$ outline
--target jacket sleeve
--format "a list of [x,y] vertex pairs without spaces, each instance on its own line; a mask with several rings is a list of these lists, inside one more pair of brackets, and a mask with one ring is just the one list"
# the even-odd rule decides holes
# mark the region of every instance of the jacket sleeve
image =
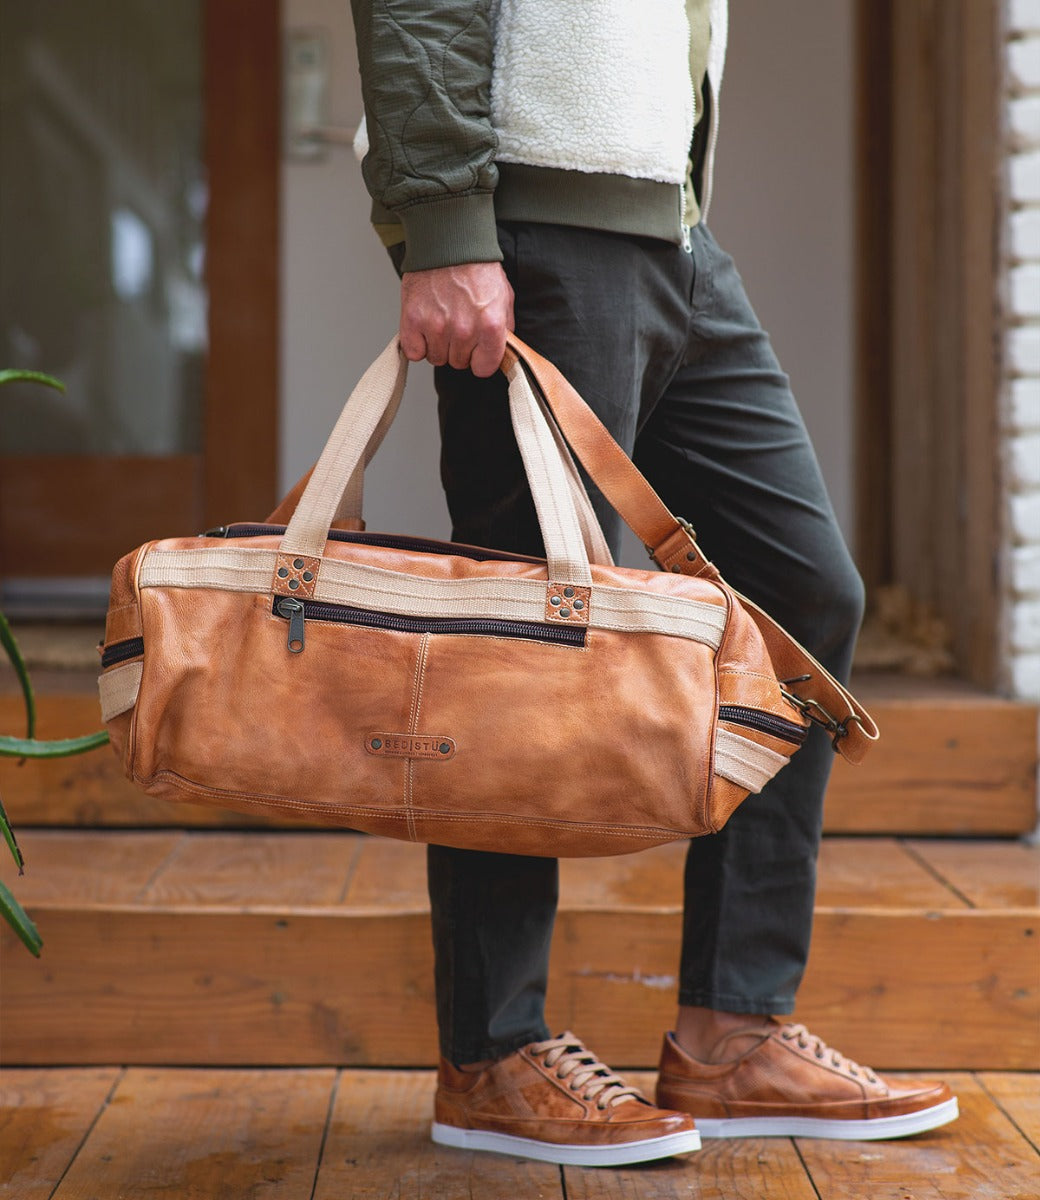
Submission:
[[489,0],[352,0],[369,143],[362,169],[366,185],[374,200],[403,223],[406,245],[405,272],[469,262],[501,260],[494,215],[494,191],[498,175],[494,160],[498,142],[490,121],[490,86],[493,48]]

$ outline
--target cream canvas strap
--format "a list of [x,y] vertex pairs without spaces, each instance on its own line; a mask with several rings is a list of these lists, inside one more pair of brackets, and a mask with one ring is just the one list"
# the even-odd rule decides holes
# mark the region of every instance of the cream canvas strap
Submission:
[[[398,405],[408,366],[395,338],[366,372],[348,400],[290,519],[280,549],[283,562],[301,560],[313,576],[318,570],[328,531],[344,503],[344,494],[362,470],[366,451],[384,423],[387,410]],[[511,416],[541,525],[550,581],[588,587],[591,583],[586,534],[575,510],[570,480],[545,417],[523,370],[517,367],[511,375],[508,370]],[[593,543],[597,554],[602,554],[602,544]]]

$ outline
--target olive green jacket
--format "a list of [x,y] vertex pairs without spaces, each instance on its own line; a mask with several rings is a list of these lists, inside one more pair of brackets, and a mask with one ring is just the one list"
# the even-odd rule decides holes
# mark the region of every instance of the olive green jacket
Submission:
[[[687,226],[706,213],[717,122],[717,90],[721,78],[726,29],[725,0],[686,0],[691,27],[711,16],[710,49],[705,43],[707,73],[694,119],[710,108],[710,122],[698,121],[691,157],[697,173],[686,185],[601,170],[578,170],[496,160],[499,140],[491,119],[491,90],[495,43],[495,0],[440,0],[433,4],[411,0],[352,0],[368,138],[362,173],[373,200],[373,221],[385,244],[406,243],[403,269],[412,271],[467,262],[500,260],[496,220],[529,220],[586,226],[683,242]],[[534,11],[551,19],[551,4]]]

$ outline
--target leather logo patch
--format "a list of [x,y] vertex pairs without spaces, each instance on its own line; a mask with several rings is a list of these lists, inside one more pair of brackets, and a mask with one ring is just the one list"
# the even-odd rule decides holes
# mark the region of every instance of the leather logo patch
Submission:
[[439,735],[377,732],[366,736],[365,747],[369,754],[399,758],[417,758],[446,761],[455,756],[456,744],[452,738]]

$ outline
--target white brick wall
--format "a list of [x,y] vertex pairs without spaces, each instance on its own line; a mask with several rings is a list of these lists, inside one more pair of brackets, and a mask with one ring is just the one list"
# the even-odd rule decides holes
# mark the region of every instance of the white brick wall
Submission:
[[1008,546],[1004,575],[1006,587],[1004,621],[1005,681],[1011,692],[1023,698],[1040,699],[1040,0],[1006,0],[1005,128],[1007,137],[1003,299],[1004,327],[1003,483],[1005,490],[1005,528]]

